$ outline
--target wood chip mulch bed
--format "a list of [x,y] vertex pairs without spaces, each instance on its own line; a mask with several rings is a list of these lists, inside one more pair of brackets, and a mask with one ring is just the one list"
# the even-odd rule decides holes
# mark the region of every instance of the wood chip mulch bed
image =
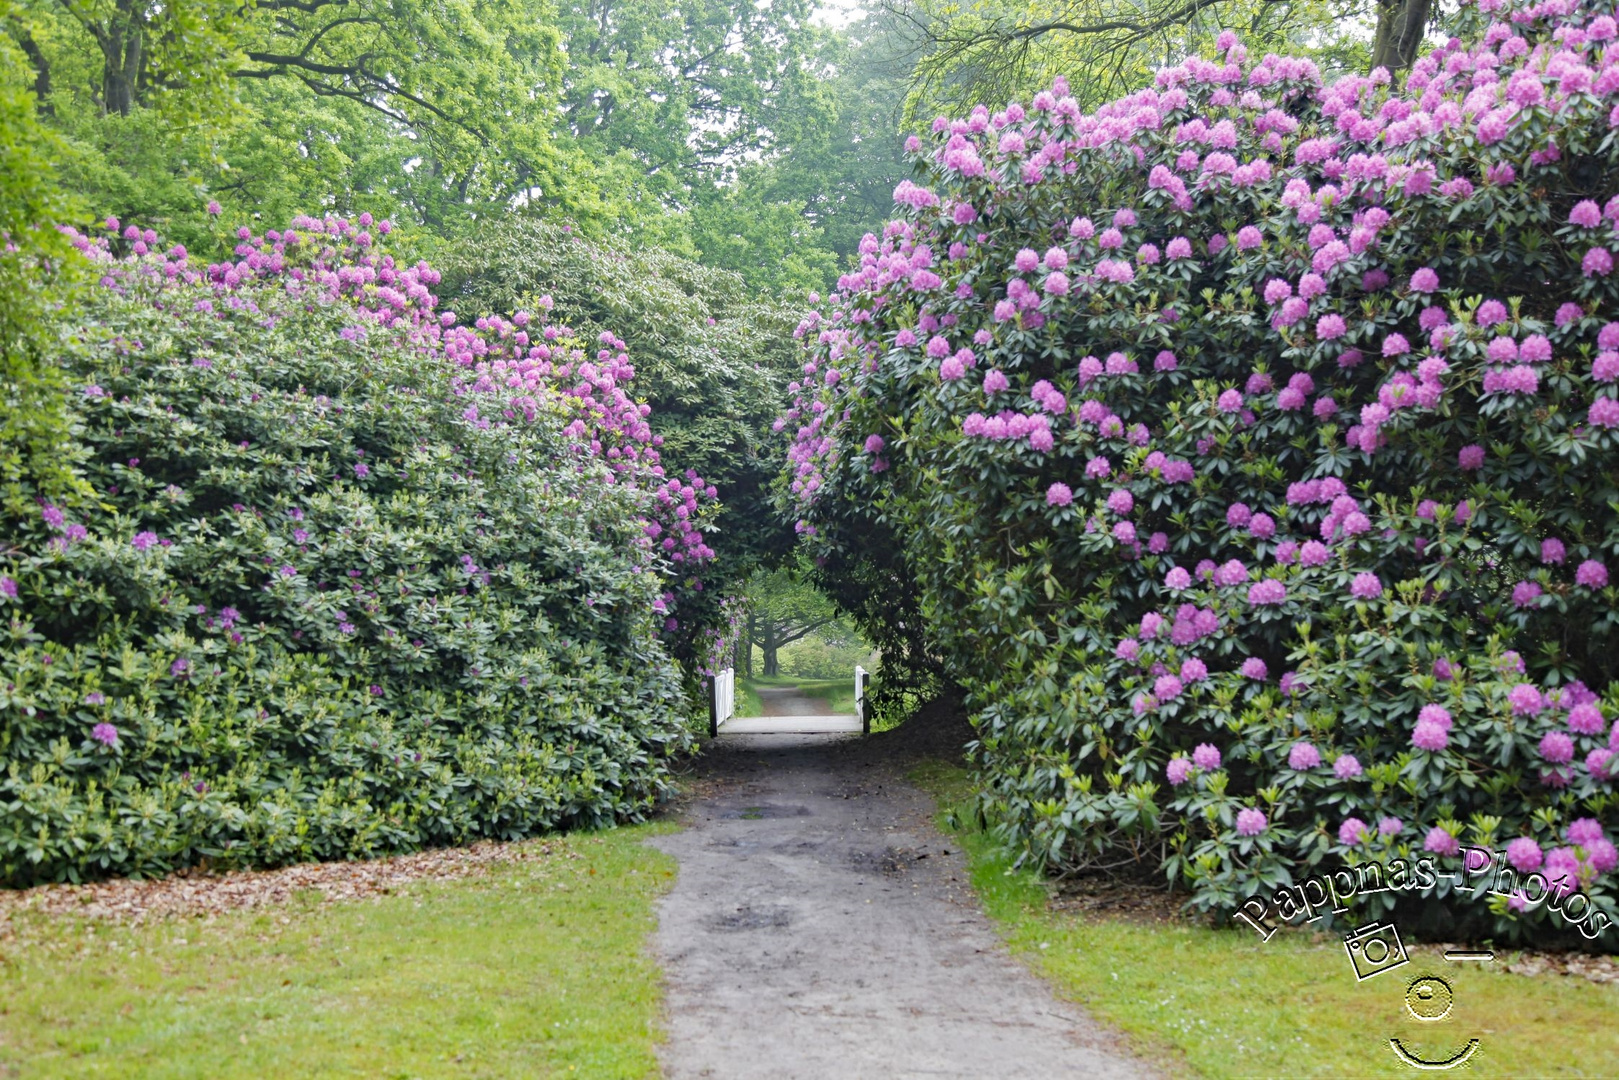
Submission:
[[375,860],[303,864],[263,871],[210,872],[191,869],[166,878],[149,880],[119,879],[83,884],[51,884],[18,891],[0,890],[0,941],[13,938],[15,917],[28,913],[84,918],[126,925],[173,917],[211,917],[234,911],[282,906],[296,899],[326,904],[387,896],[413,883],[448,881],[483,874],[491,865],[542,859],[558,854],[554,844],[542,841],[503,843],[484,841],[465,848],[444,848]]

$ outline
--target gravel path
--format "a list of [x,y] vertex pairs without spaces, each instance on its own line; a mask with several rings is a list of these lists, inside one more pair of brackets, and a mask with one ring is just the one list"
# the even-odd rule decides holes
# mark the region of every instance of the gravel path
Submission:
[[[711,745],[702,762],[698,797],[685,809],[685,830],[651,842],[680,860],[678,882],[662,903],[656,944],[666,971],[669,1037],[661,1055],[669,1078],[978,1078],[1136,1077],[1154,1074],[1095,1021],[1065,1002],[1008,956],[967,887],[963,859],[932,825],[933,800],[902,780],[894,762],[871,751],[885,736],[864,740],[835,736],[728,736]],[[776,706],[815,711],[781,699]]]

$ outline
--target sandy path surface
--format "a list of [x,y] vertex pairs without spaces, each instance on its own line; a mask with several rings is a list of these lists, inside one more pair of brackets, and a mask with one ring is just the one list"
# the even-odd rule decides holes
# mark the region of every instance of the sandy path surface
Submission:
[[666,971],[668,1040],[660,1053],[670,1080],[690,1078],[990,1078],[1129,1077],[1155,1075],[1098,1023],[1063,1001],[1006,953],[967,885],[962,857],[932,825],[933,802],[906,782],[890,755],[871,752],[885,736],[729,736],[710,746],[701,766],[698,797],[684,810],[684,831],[651,841],[680,861],[677,884],[661,904],[656,945]]

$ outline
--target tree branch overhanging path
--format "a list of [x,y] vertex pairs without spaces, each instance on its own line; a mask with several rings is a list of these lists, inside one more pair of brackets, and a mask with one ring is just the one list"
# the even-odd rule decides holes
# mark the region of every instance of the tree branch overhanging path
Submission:
[[931,0],[880,0],[880,7],[911,39],[918,58],[910,105],[913,121],[923,105],[963,110],[974,103],[1006,101],[1054,70],[1067,74],[1087,106],[1102,103],[1155,67],[1197,50],[1221,29],[1236,29],[1253,45],[1283,44],[1317,27],[1359,22],[1376,29],[1366,66],[1401,71],[1415,62],[1433,11],[1432,0],[1058,0],[1054,3],[981,0],[963,7]]

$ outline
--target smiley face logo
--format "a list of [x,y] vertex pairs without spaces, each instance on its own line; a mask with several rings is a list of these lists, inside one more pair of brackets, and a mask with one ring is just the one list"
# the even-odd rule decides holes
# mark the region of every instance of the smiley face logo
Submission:
[[1415,1019],[1425,1021],[1440,1021],[1450,1010],[1455,996],[1448,983],[1436,977],[1428,976],[1414,980],[1408,987],[1405,1000],[1407,1009]]
[[[1405,997],[1406,1009],[1415,1020],[1426,1022],[1442,1021],[1450,1013],[1454,1000],[1453,988],[1445,980],[1432,976],[1425,976],[1410,982]],[[1409,1067],[1426,1070],[1448,1070],[1464,1064],[1477,1050],[1480,1044],[1477,1038],[1472,1039],[1459,1051],[1447,1058],[1436,1060],[1418,1056],[1405,1047],[1398,1038],[1390,1038],[1391,1047],[1398,1058]]]

